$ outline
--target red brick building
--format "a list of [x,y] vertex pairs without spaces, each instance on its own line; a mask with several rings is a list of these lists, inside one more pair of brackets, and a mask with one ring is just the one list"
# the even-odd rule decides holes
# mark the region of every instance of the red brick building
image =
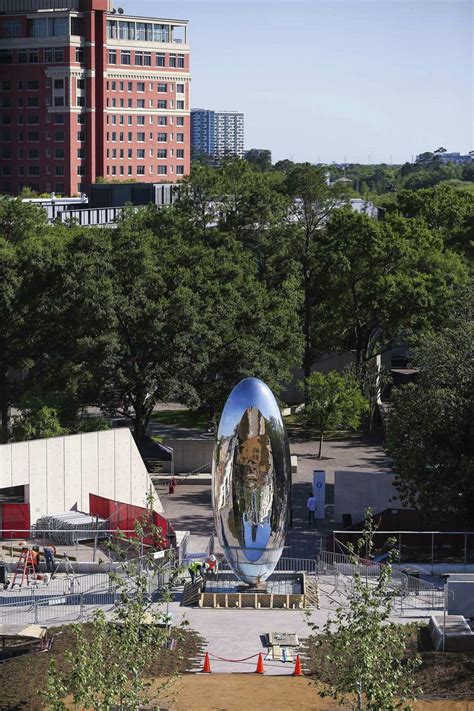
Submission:
[[87,186],[100,176],[120,180],[133,179],[139,182],[175,182],[190,171],[190,83],[187,21],[126,16],[120,8],[112,9],[112,0],[0,0],[0,193],[18,194],[25,185],[40,192],[54,192],[69,195],[87,191]]

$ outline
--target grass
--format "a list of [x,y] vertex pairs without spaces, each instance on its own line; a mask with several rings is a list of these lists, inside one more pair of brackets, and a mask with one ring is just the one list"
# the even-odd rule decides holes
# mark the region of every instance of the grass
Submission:
[[165,410],[153,413],[151,420],[156,423],[190,429],[199,429],[204,430],[209,427],[209,419],[206,413],[189,409],[182,410]]

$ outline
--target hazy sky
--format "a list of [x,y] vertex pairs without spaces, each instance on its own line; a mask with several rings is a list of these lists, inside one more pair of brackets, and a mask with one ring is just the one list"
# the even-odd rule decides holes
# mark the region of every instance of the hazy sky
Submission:
[[245,147],[271,148],[275,161],[287,157],[294,160],[368,162],[404,162],[415,154],[440,147],[464,152],[474,148],[473,123],[473,0],[122,0],[126,13],[185,19],[190,19],[192,86],[191,106],[218,109],[235,109],[245,112]]

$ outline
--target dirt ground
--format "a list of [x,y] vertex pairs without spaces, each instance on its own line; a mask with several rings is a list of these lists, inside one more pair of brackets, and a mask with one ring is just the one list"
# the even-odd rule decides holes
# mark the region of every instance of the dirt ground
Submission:
[[[328,700],[319,698],[317,687],[306,678],[284,677],[267,677],[254,674],[214,674],[208,675],[185,675],[177,680],[173,689],[172,696],[160,701],[160,707],[174,711],[239,711],[281,711],[296,709],[300,711],[327,711],[339,708]],[[414,711],[474,711],[474,699],[470,701],[445,701],[417,702],[414,706]]]

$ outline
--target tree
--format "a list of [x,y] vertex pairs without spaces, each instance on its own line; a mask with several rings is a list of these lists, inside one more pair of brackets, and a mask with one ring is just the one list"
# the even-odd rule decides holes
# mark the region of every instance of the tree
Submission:
[[200,247],[187,243],[178,233],[155,235],[146,224],[147,213],[141,213],[130,212],[115,230],[99,235],[93,232],[80,234],[71,245],[71,265],[67,277],[67,291],[71,316],[75,313],[73,362],[84,365],[85,388],[90,392],[91,400],[109,414],[116,413],[131,419],[137,442],[143,437],[154,407],[159,400],[172,397],[192,400],[194,393],[190,379],[199,368],[203,357],[199,342],[201,322],[199,316],[200,292],[195,274],[201,259]]
[[[67,652],[67,666],[64,672],[59,672],[53,662],[50,667],[46,684],[40,695],[47,708],[62,711],[66,708],[65,697],[70,694],[78,707],[98,711],[108,711],[112,708],[137,709],[156,701],[156,689],[152,694],[147,677],[147,669],[168,639],[163,612],[153,605],[149,589],[150,580],[159,580],[163,571],[163,559],[155,560],[152,547],[145,555],[140,554],[140,541],[145,534],[152,535],[159,548],[161,539],[159,530],[148,522],[148,515],[135,524],[135,538],[126,540],[131,557],[126,558],[120,543],[112,544],[115,553],[123,562],[121,572],[111,574],[111,586],[119,590],[119,598],[109,622],[102,611],[95,611],[87,631],[82,624],[73,625],[75,645],[73,650]],[[158,592],[159,603],[169,600],[171,588],[180,570],[176,567],[172,570],[168,581]]]
[[272,170],[272,158],[271,151],[266,149],[251,149],[246,152],[245,156],[245,160],[253,166],[253,167],[261,172],[266,172]]
[[451,531],[474,525],[474,380],[474,365],[472,347],[474,340],[474,328],[472,314],[464,309],[457,321],[437,333],[427,335],[421,339],[415,352],[414,362],[419,370],[416,382],[396,389],[393,393],[387,424],[387,449],[393,459],[396,486],[405,505],[419,509],[431,526],[448,525]]
[[0,398],[1,420],[0,441],[8,441],[10,426],[10,409],[19,395],[20,382],[35,360],[42,356],[49,347],[48,338],[52,330],[55,315],[58,278],[63,265],[65,237],[63,227],[48,227],[45,210],[19,200],[0,199]]
[[43,406],[35,410],[23,411],[21,416],[15,423],[13,427],[13,441],[22,441],[46,438],[64,435],[68,433],[66,429],[62,427],[56,410],[47,406]]
[[295,167],[287,173],[284,187],[291,200],[289,219],[294,234],[292,249],[295,259],[299,264],[303,289],[302,314],[301,318],[304,338],[303,368],[305,380],[310,376],[311,368],[320,349],[320,345],[314,337],[312,326],[314,306],[323,298],[319,289],[319,281],[316,276],[319,257],[319,247],[322,229],[335,209],[344,203],[344,187],[340,184],[330,186],[327,182],[325,170],[306,163]]
[[368,407],[363,419],[364,429],[368,435],[372,434],[375,414],[381,397],[384,390],[391,381],[391,376],[388,370],[383,367],[378,361],[380,359],[373,359],[360,363],[353,363],[344,370],[354,377],[359,383],[362,393],[367,401]]
[[381,222],[347,209],[334,212],[319,240],[318,269],[318,285],[315,289],[319,301],[310,326],[328,350],[354,350],[357,363],[362,363],[389,348],[402,331],[422,330],[442,323],[448,312],[450,302],[466,282],[467,270],[461,258],[452,252],[445,250],[441,237],[433,233],[420,221],[390,214]]
[[[323,627],[322,633],[313,639],[322,652],[323,691],[319,693],[323,697],[331,697],[341,705],[348,705],[359,711],[409,711],[412,707],[410,701],[415,699],[415,686],[413,676],[421,661],[417,655],[410,659],[406,655],[407,633],[403,626],[390,621],[395,602],[390,585],[392,574],[391,562],[380,566],[376,579],[366,577],[360,567],[360,554],[371,555],[375,531],[372,521],[372,511],[367,509],[365,527],[355,549],[350,549],[349,561],[355,568],[352,589],[347,592],[347,597]],[[310,624],[313,630],[318,630],[317,626]]]
[[362,413],[367,409],[367,403],[361,392],[359,385],[355,377],[349,374],[341,375],[334,371],[329,372],[326,376],[322,373],[315,371],[307,378],[306,387],[307,394],[304,411],[301,416],[306,423],[314,426],[319,432],[319,447],[318,458],[321,458],[323,439],[328,430],[345,427],[355,429],[359,427]]

